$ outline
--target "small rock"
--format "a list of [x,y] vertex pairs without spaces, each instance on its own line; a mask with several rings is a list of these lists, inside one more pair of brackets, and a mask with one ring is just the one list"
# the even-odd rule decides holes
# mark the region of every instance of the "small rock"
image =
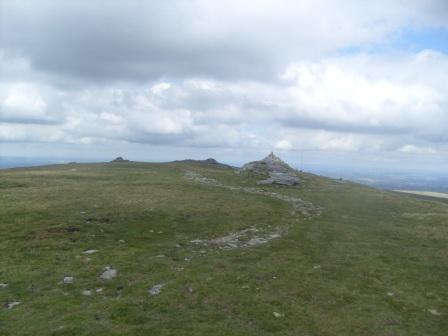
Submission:
[[163,234],[163,231],[158,231],[157,233],[159,234]]
[[285,315],[277,312],[273,312],[273,316],[276,318],[279,318],[284,316]]
[[181,248],[181,245],[179,244],[175,244],[176,249],[177,248]]
[[6,307],[7,309],[11,309],[20,304],[20,302],[18,301],[15,301],[7,303]]
[[5,288],[9,285],[5,283],[0,283],[0,289]]
[[121,243],[125,243],[125,241],[124,240],[120,240],[117,242]]
[[116,277],[117,277],[117,270],[112,268],[109,266],[108,265],[100,276],[100,278],[106,280],[110,280]]
[[392,297],[392,296],[396,295],[392,292],[387,292],[387,295]]
[[194,291],[192,287],[191,286],[187,286],[185,289],[187,293],[192,294]]
[[162,258],[167,257],[165,255],[161,254],[160,255],[156,255],[155,258]]
[[75,278],[70,276],[66,276],[64,277],[62,282],[65,284],[69,284],[73,283],[74,279]]
[[322,267],[320,265],[317,265],[313,266],[313,269],[319,269]]
[[386,320],[385,323],[386,326],[394,326],[399,325],[399,322],[395,320]]
[[103,289],[104,288],[98,288],[97,290],[96,288],[96,293],[102,293]]
[[90,290],[83,290],[82,293],[82,295],[89,296],[93,295],[92,294],[92,291]]
[[432,315],[439,316],[442,314],[435,309],[428,309],[428,310]]
[[99,251],[95,249],[92,249],[84,251],[81,253],[86,254],[92,254],[97,252]]
[[158,285],[154,285],[149,291],[150,294],[152,295],[156,295],[160,294],[161,290],[164,285],[165,284],[156,284]]

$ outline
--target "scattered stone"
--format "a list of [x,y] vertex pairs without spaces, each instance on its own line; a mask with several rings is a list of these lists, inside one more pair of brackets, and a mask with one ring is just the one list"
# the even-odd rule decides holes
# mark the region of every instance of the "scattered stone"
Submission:
[[5,288],[9,285],[5,283],[0,283],[0,289]]
[[320,265],[317,265],[313,266],[313,269],[319,269],[322,267]]
[[92,294],[92,291],[90,290],[83,290],[82,293],[82,295],[89,296],[93,295]]
[[[230,249],[255,247],[259,245],[265,244],[274,239],[280,238],[281,234],[278,232],[272,232],[268,234],[255,236],[259,231],[256,227],[251,227],[235,232],[234,232],[227,235],[209,240],[196,239],[189,242],[196,244],[201,244],[205,246],[216,246],[221,249]],[[208,251],[200,250],[199,253],[205,253]]]
[[192,287],[190,286],[186,286],[186,288],[185,289],[187,293],[192,294],[194,291]]
[[196,240],[192,240],[189,242],[196,244],[200,244],[204,243],[204,240],[198,239],[194,239]]
[[103,289],[104,288],[97,288],[96,291],[96,293],[102,293]]
[[121,243],[125,243],[125,240],[120,240],[117,242]]
[[12,301],[14,302],[10,302],[6,304],[6,308],[9,309],[11,309],[20,304],[22,302],[16,301]]
[[205,177],[204,177],[199,174],[195,172],[189,171],[187,171],[184,176],[187,180],[191,180],[191,181],[205,184],[217,186],[219,185],[216,179]]
[[279,318],[284,316],[285,315],[277,312],[273,312],[273,316],[276,318]]
[[176,267],[174,268],[173,269],[173,270],[178,271],[183,271],[184,269],[184,267]]
[[387,296],[391,296],[390,297],[394,296],[394,293],[392,292],[387,292]]
[[176,249],[177,248],[181,248],[181,245],[179,244],[175,244]]
[[92,254],[97,252],[99,251],[95,249],[92,249],[84,251],[81,253],[86,254]]
[[105,269],[100,276],[101,279],[106,280],[110,280],[116,277],[117,277],[117,270],[110,267],[111,266],[106,266]]
[[294,217],[299,214],[305,217],[319,216],[322,212],[322,208],[314,205],[310,202],[302,200],[302,199],[264,190],[259,188],[248,187],[234,186],[224,185],[218,182],[217,180],[201,176],[200,174],[191,171],[187,171],[184,177],[189,180],[191,180],[198,183],[205,184],[210,186],[219,187],[234,191],[240,191],[252,194],[262,195],[283,201],[289,203],[292,207],[291,213]]
[[149,291],[150,294],[153,295],[159,295],[163,286],[165,285],[163,284],[156,284],[158,285],[154,285]]
[[428,309],[428,310],[432,315],[439,316],[442,314],[435,309]]
[[74,277],[68,276],[66,276],[64,277],[62,282],[65,284],[72,284],[74,280]]
[[158,254],[160,255],[156,255],[155,258],[165,258],[166,256],[162,254]]

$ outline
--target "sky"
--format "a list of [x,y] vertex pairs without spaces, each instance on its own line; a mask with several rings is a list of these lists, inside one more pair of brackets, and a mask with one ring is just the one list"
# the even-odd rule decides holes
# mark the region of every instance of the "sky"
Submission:
[[236,165],[263,157],[272,150],[295,165],[352,166],[376,168],[448,170],[448,0],[365,0],[219,0],[110,1],[0,0],[0,157],[48,158],[98,161],[109,160],[117,156],[143,161],[163,161],[187,158],[203,159],[210,157]]

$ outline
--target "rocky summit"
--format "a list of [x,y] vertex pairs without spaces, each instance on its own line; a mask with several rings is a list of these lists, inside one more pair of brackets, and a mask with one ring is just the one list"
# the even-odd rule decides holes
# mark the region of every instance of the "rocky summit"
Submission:
[[250,172],[261,175],[268,176],[268,178],[261,180],[256,183],[261,184],[271,184],[286,185],[291,186],[296,185],[300,183],[300,179],[296,171],[273,153],[271,152],[267,157],[259,161],[255,161],[248,163],[243,166],[241,170]]
[[124,157],[118,157],[114,159],[111,161],[110,161],[111,163],[122,162],[128,162],[130,161],[122,158]]

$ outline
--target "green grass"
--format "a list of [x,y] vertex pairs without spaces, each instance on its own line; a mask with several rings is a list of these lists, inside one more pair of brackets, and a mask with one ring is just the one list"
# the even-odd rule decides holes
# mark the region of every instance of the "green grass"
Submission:
[[[303,173],[304,183],[301,187],[262,187],[267,190],[301,198],[323,208],[322,216],[309,218],[291,216],[289,204],[270,197],[192,182],[183,177],[187,169],[217,180],[224,185],[256,187],[254,177],[225,169],[189,164],[116,163],[112,164],[75,164],[0,171],[0,282],[9,286],[0,290],[0,335],[448,335],[448,201],[382,191]],[[287,227],[287,234],[259,247],[224,250],[190,244],[191,240],[216,238],[254,225],[262,231]],[[118,277],[110,281],[100,280],[99,275],[107,264],[118,270]],[[159,283],[165,284],[159,296],[151,296],[147,290]],[[59,284],[64,276],[74,276],[74,284]],[[22,302],[11,310],[2,305],[15,300]],[[81,254],[86,249],[99,249],[97,253],[90,255]],[[87,288],[94,293],[90,296],[81,295]],[[440,315],[430,314],[429,309],[435,309]],[[273,311],[284,315],[276,319]],[[98,288],[104,288],[101,294],[94,292]]]

